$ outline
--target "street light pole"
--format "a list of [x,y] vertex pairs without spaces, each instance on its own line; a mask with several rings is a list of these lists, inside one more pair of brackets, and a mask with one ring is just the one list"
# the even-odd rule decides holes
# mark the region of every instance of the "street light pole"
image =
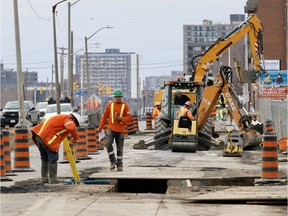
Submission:
[[87,88],[87,93],[89,96],[90,90],[89,74],[88,63],[88,46],[87,44],[89,39],[95,35],[96,34],[103,29],[109,29],[114,27],[110,27],[109,25],[105,27],[103,27],[99,29],[90,36],[89,37],[85,37],[85,48],[86,56],[85,54],[86,60],[86,72]]
[[56,93],[56,100],[57,114],[60,114],[60,90],[59,85],[58,68],[57,51],[57,47],[56,28],[55,13],[57,5],[68,0],[63,0],[52,6],[53,22],[53,29],[54,47],[54,57],[55,71],[55,75]]
[[74,106],[74,102],[73,87],[73,80],[72,59],[73,57],[72,52],[71,37],[72,39],[71,26],[71,6],[72,6],[81,0],[78,0],[72,4],[69,1],[68,4],[68,91],[68,96],[70,96],[71,104],[73,106]]

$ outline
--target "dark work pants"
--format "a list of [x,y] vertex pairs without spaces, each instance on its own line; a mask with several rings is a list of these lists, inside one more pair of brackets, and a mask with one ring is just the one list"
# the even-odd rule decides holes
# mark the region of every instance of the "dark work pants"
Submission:
[[108,128],[105,140],[105,146],[107,150],[109,157],[111,163],[116,163],[115,152],[114,154],[113,143],[114,139],[115,139],[117,151],[117,166],[122,166],[123,164],[123,160],[122,162],[123,156],[124,137],[124,133],[116,132],[114,132]]
[[56,163],[57,163],[58,159],[59,159],[59,155],[58,152],[54,152],[49,149],[43,142],[41,138],[37,135],[36,134],[35,138],[38,148],[40,152],[41,159],[43,162]]

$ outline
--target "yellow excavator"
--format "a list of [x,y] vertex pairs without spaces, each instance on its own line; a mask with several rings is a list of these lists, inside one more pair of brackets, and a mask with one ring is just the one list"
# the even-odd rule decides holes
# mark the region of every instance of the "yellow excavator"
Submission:
[[[247,34],[249,39],[250,44],[254,70],[238,75],[242,80],[255,81],[264,71],[260,64],[263,57],[263,50],[262,41],[263,29],[260,20],[253,14],[236,27],[228,34],[218,39],[200,56],[193,57],[191,62],[194,70],[191,76],[184,76],[182,80],[165,82],[161,103],[162,110],[155,121],[154,137],[147,140],[142,140],[138,143],[134,145],[134,149],[145,148],[154,144],[155,149],[165,150],[170,148],[174,152],[195,152],[201,150],[209,150],[215,141],[212,137],[212,129],[211,120],[209,116],[217,101],[222,92],[228,103],[228,108],[235,122],[238,126],[243,140],[243,149],[253,147],[261,143],[261,134],[252,128],[250,126],[249,116],[239,100],[237,95],[233,89],[232,78],[233,73],[231,67],[222,66],[215,82],[208,81],[209,64],[216,60],[233,45]],[[195,105],[193,112],[196,119],[187,124],[187,118],[184,123],[176,117],[176,113],[180,106],[174,103],[175,94],[178,90],[185,93]]]

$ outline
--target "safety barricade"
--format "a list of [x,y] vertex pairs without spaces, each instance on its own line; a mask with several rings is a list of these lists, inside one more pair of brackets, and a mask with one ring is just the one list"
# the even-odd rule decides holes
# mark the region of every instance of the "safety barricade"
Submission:
[[35,171],[34,169],[30,168],[30,159],[29,150],[28,135],[28,131],[27,127],[19,126],[21,127],[15,127],[15,133],[14,152],[14,167],[13,172],[30,172]]
[[124,136],[124,139],[130,139],[129,135],[128,126],[125,122]]
[[133,129],[135,133],[139,131],[138,119],[137,115],[133,115],[132,117],[133,125]]
[[264,135],[263,137],[263,141],[262,160],[262,169],[261,178],[264,179],[273,179],[278,178],[278,155],[277,140],[277,136],[273,135]]
[[85,160],[92,159],[92,158],[88,156],[87,146],[86,141],[86,128],[84,127],[79,127],[77,128],[78,132],[79,138],[76,143],[76,159],[83,160]]
[[134,134],[134,132],[133,121],[129,121],[131,122],[127,122],[126,126],[127,124],[127,130],[129,135]]
[[146,114],[146,126],[145,130],[153,130],[152,123],[152,114],[148,112]]
[[12,181],[12,180],[6,177],[5,165],[4,152],[4,145],[3,138],[3,134],[1,131],[0,136],[0,181]]
[[10,139],[10,134],[9,130],[5,129],[2,130],[3,136],[4,152],[5,169],[6,175],[7,176],[15,176],[16,174],[12,172],[11,157]]
[[99,153],[97,151],[96,140],[95,127],[91,126],[87,126],[86,132],[86,136],[87,146],[88,155],[94,155]]

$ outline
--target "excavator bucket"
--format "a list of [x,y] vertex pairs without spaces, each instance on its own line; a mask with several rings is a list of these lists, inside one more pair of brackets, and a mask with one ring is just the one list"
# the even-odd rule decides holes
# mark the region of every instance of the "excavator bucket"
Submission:
[[255,148],[259,146],[262,142],[262,137],[260,133],[252,129],[248,131],[241,131],[241,135],[243,139],[243,150],[250,150]]
[[254,70],[250,71],[245,70],[243,67],[241,67],[237,59],[234,58],[234,69],[236,70],[234,70],[237,76],[238,80],[242,83],[251,83],[255,82],[258,77],[258,73]]

